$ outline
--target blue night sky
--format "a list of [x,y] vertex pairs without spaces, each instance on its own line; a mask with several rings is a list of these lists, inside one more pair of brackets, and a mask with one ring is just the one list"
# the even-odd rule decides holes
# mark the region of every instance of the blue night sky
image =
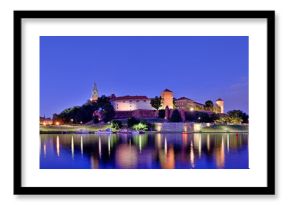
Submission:
[[215,101],[219,97],[225,101],[225,111],[239,109],[248,113],[248,36],[242,36],[135,36],[120,37],[116,36],[78,36],[74,37],[62,36],[41,36],[40,41],[40,114],[49,117],[54,113],[59,113],[66,108],[84,103],[90,98],[93,82],[96,82],[100,95],[109,95],[113,93],[117,96],[128,95],[145,95],[149,97],[159,96],[162,90],[167,88],[173,91],[176,98],[185,96],[203,104],[207,100]]

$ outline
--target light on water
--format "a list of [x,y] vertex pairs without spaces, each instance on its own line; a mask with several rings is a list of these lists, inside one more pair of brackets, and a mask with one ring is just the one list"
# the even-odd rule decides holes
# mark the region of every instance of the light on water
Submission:
[[61,134],[56,135],[52,134],[41,134],[40,168],[45,169],[164,169],[240,169],[248,169],[248,133],[184,133],[153,133],[151,134],[142,134],[138,135],[122,134],[97,135],[89,134],[82,135],[74,134],[73,135]]

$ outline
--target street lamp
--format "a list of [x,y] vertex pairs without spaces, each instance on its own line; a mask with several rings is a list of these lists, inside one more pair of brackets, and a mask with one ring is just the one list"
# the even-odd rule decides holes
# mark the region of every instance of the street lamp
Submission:
[[70,120],[72,124],[74,120],[72,119],[70,119]]

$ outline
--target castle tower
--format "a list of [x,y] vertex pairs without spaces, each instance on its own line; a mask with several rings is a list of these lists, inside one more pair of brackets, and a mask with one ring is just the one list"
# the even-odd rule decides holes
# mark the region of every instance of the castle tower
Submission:
[[221,110],[220,113],[224,113],[224,101],[220,98],[216,100],[216,104],[219,106]]
[[167,105],[169,109],[173,109],[173,92],[167,89],[166,89],[161,93],[162,103],[162,107],[160,108],[165,109]]
[[98,92],[95,81],[93,85],[92,94],[90,100],[92,102],[96,102],[98,99]]

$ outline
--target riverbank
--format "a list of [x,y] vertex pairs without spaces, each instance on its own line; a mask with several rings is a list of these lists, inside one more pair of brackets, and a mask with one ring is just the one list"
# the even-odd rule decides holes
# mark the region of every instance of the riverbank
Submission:
[[200,132],[205,133],[241,133],[245,132],[246,134],[248,131],[248,125],[212,125],[208,127],[203,127]]
[[111,127],[111,125],[107,124],[103,124],[101,125],[63,125],[55,126],[57,125],[45,126],[40,126],[40,134],[66,134],[73,133],[71,134],[78,133],[94,133],[98,131],[107,129]]
[[[112,127],[108,124],[103,124],[101,125],[71,125],[49,126],[40,126],[40,134],[77,134],[82,133],[93,134],[96,132],[103,130],[109,129]],[[199,129],[201,130],[195,131],[182,132],[178,131],[146,131],[146,133],[199,133],[247,133],[248,131],[248,125],[212,125],[210,126],[206,126]],[[130,131],[129,134],[132,130],[128,130]]]

